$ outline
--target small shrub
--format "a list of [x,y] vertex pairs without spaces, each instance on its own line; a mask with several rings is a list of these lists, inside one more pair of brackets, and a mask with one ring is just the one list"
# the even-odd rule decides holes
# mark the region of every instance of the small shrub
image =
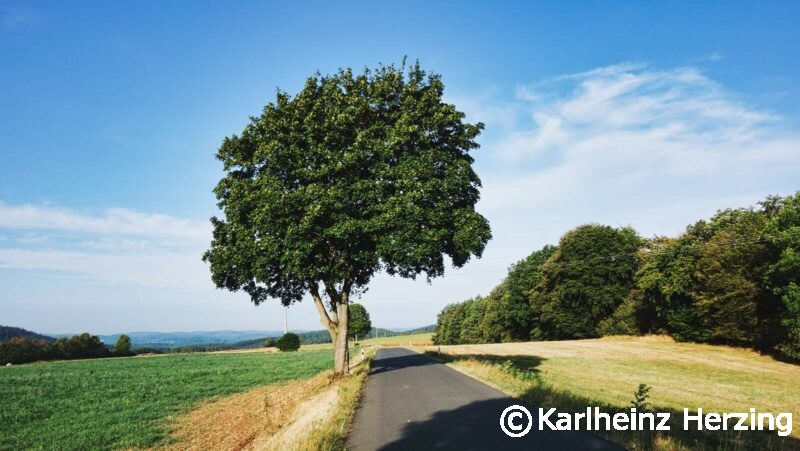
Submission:
[[649,391],[653,388],[648,386],[645,384],[640,384],[636,392],[634,392],[634,398],[631,402],[631,406],[639,411],[645,411],[650,403],[648,402],[649,396]]
[[279,350],[283,352],[289,352],[298,350],[300,346],[300,340],[299,336],[290,332],[285,334],[281,338],[277,340],[276,345]]
[[505,373],[520,380],[541,382],[538,374],[530,369],[523,368],[520,364],[511,360],[506,360],[499,364],[500,369]]
[[267,347],[267,348],[276,346],[276,340],[272,337],[270,337],[266,339],[263,344],[263,347]]

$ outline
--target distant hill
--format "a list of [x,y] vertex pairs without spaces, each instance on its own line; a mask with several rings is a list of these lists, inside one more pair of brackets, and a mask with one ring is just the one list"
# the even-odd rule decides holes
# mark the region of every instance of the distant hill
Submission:
[[[421,328],[409,329],[400,331],[380,328],[373,328],[367,336],[362,338],[388,337],[421,333],[433,332],[435,325],[420,327]],[[306,344],[331,343],[330,333],[326,330],[316,330],[318,331],[295,332],[300,338],[302,343]],[[261,347],[269,335],[255,339],[247,340],[232,344],[231,348],[252,348]],[[277,338],[284,333],[280,332],[270,337]]]
[[0,326],[0,342],[4,342],[16,337],[25,337],[31,339],[44,340],[51,341],[55,341],[55,338],[36,333],[22,328],[7,326]]
[[[182,351],[236,349],[261,347],[265,339],[269,337],[277,338],[283,335],[283,330],[245,331],[223,330],[221,331],[160,332],[137,331],[123,333],[130,336],[133,348],[145,348]],[[329,332],[325,330],[306,331],[298,330],[291,330],[300,336],[302,342],[306,344],[331,343]],[[433,331],[434,325],[419,328],[400,331],[380,328],[373,328],[366,338],[379,337],[387,337]],[[98,336],[104,344],[111,346],[115,344],[121,333]],[[55,334],[56,337],[70,337],[75,334]]]
[[[221,331],[162,332],[130,332],[126,333],[131,339],[133,347],[140,348],[161,348],[165,349],[191,346],[228,345],[243,341],[269,336],[280,336],[282,331],[242,331],[224,330]],[[102,335],[98,336],[102,342],[108,345],[114,345],[121,334]]]

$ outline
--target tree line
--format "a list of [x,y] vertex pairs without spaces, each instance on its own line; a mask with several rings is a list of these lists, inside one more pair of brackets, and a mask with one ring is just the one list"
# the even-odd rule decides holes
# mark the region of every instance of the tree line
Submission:
[[31,338],[26,336],[14,337],[0,344],[0,364],[18,364],[38,361],[84,359],[126,356],[133,355],[130,338],[126,335],[121,335],[113,348],[109,348],[96,336],[88,333],[84,333],[70,338],[62,337],[54,340]]
[[795,359],[800,359],[800,191],[788,197],[770,196],[755,207],[722,210],[709,219],[692,224],[678,237],[643,238],[632,228],[590,224],[577,227],[562,236],[557,246],[547,245],[511,266],[505,279],[487,295],[448,305],[438,315],[434,339],[436,344],[448,344],[589,338],[611,335],[669,334],[677,340],[745,346]]

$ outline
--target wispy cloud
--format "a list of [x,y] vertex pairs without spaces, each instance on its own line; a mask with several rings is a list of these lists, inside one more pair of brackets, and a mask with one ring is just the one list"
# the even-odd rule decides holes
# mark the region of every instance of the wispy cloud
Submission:
[[[699,69],[690,67],[659,70],[637,62],[569,74],[517,87],[510,101],[501,101],[497,92],[448,99],[467,112],[469,119],[487,122],[482,151],[475,153],[484,186],[480,207],[492,224],[494,237],[482,259],[461,272],[455,271],[433,285],[441,291],[431,293],[426,286],[413,288],[420,303],[455,299],[486,291],[501,278],[509,264],[545,243],[554,243],[563,232],[583,222],[601,222],[614,225],[633,225],[645,235],[678,233],[685,225],[713,213],[715,209],[748,205],[771,193],[786,193],[798,189],[797,176],[800,171],[800,131],[791,129],[780,115],[749,106]],[[128,284],[213,291],[207,267],[199,259],[211,236],[209,223],[121,208],[92,213],[50,205],[12,205],[0,203],[0,231],[10,239],[0,242],[0,267],[53,272],[93,283]],[[377,278],[370,296],[394,299],[398,284],[384,276]]]
[[[518,86],[509,101],[479,96],[464,104],[469,119],[487,122],[487,132],[482,138],[482,150],[476,154],[483,186],[479,208],[491,221],[494,237],[486,250],[484,259],[471,265],[472,270],[489,272],[524,256],[541,245],[554,242],[571,227],[590,222],[633,226],[645,236],[680,233],[686,225],[711,215],[718,209],[751,205],[769,194],[789,194],[800,188],[800,130],[791,128],[793,121],[745,102],[699,67],[658,69],[643,63],[625,63],[554,77]],[[493,113],[503,111],[495,120]]]
[[0,268],[44,271],[66,274],[89,283],[131,284],[183,289],[212,288],[207,268],[199,259],[209,241],[211,233],[208,223],[188,220],[161,214],[140,212],[123,208],[114,208],[93,215],[50,205],[16,205],[0,204],[0,229],[17,235],[15,240],[0,245]]
[[[504,137],[486,145],[495,160],[504,161],[510,169],[506,173],[489,175],[484,205],[489,208],[504,208],[510,205],[535,207],[546,201],[561,203],[580,197],[608,196],[599,200],[617,206],[628,198],[654,194],[654,199],[671,192],[678,196],[708,197],[732,189],[760,183],[768,195],[770,182],[797,172],[800,167],[800,135],[797,131],[781,129],[781,117],[745,105],[696,68],[656,70],[637,64],[624,64],[560,77],[523,89],[516,102],[529,118],[528,125],[512,130]],[[694,193],[687,193],[687,188],[695,188]]]
[[67,209],[46,205],[11,205],[0,203],[0,228],[24,230],[53,230],[110,235],[131,235],[157,237],[172,237],[189,240],[207,240],[210,236],[210,225],[206,222],[192,221],[158,213],[144,213],[124,208],[113,208],[96,215],[82,213]]
[[0,248],[0,269],[41,270],[67,274],[90,283],[128,284],[176,289],[208,289],[213,287],[207,269],[200,259],[200,251],[179,253],[159,251],[103,253],[86,252],[52,249],[24,249],[16,248],[6,249]]

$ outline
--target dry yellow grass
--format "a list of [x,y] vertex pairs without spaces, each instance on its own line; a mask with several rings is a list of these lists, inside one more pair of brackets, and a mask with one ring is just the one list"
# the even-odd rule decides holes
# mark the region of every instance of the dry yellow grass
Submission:
[[231,449],[253,449],[254,444],[274,434],[292,421],[299,404],[330,385],[331,372],[325,372],[308,379],[283,384],[260,387],[241,393],[219,399],[200,406],[177,420],[174,435],[177,441],[168,448],[178,450]]
[[[360,345],[365,347],[372,346],[406,346],[419,347],[432,345],[432,333],[418,333],[420,334],[401,335],[389,337],[378,337],[358,341]],[[332,349],[332,343],[320,343],[301,346],[301,350],[309,350]]]
[[166,448],[174,450],[196,450],[215,449],[238,450],[296,450],[343,449],[344,439],[364,381],[368,372],[369,360],[375,353],[369,352],[365,361],[360,361],[360,356],[355,357],[351,376],[343,379],[333,380],[331,370],[307,379],[255,388],[245,392],[218,399],[200,406],[174,421],[173,442]]
[[[524,397],[534,392],[541,398],[542,386],[567,395],[580,403],[592,402],[627,409],[640,382],[651,386],[650,399],[654,409],[678,411],[688,408],[693,411],[700,407],[707,412],[747,412],[751,406],[760,411],[793,413],[792,437],[800,437],[800,366],[782,362],[746,349],[690,343],[677,343],[668,337],[650,336],[646,337],[608,337],[600,339],[563,341],[441,346],[441,352],[451,357],[450,365],[517,397]],[[504,360],[515,361],[518,367],[530,372],[531,378],[524,380],[503,375],[497,362]],[[421,349],[435,351],[438,347],[429,346]],[[554,395],[553,402],[565,399]]]

